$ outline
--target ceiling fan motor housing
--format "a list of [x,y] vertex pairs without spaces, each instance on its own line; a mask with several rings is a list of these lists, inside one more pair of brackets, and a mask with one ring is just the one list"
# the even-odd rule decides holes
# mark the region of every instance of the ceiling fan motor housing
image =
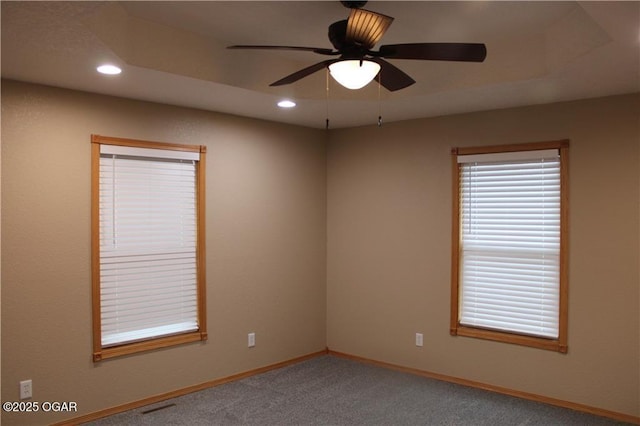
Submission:
[[340,57],[343,59],[363,59],[369,52],[366,48],[353,41],[347,39],[348,20],[341,20],[330,25],[328,31],[328,38],[336,50],[340,52]]
[[346,46],[346,35],[348,20],[341,20],[333,23],[329,26],[328,31],[328,37],[331,43],[337,51],[343,51]]

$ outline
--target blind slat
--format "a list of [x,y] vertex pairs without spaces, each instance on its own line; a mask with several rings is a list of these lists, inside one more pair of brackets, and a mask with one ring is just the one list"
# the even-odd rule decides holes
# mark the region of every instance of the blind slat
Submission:
[[195,156],[176,152],[137,148],[133,150],[117,150],[101,155],[99,167],[100,283],[102,346],[109,346],[156,337],[197,330],[197,286],[196,241],[197,237],[196,174]]
[[552,338],[558,337],[559,299],[560,196],[560,163],[558,157],[520,160],[516,160],[481,162],[482,156],[460,160],[460,254],[461,293],[460,300],[460,324]]

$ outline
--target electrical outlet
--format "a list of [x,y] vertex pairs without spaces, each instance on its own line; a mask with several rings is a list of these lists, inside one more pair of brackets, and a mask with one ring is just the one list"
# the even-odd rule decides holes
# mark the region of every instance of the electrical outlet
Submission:
[[423,334],[421,333],[416,333],[415,338],[415,342],[416,346],[421,347],[423,346]]
[[256,333],[252,332],[248,334],[248,347],[254,347],[255,345],[255,334]]
[[28,380],[20,381],[20,399],[27,399],[32,397],[32,380],[30,379]]

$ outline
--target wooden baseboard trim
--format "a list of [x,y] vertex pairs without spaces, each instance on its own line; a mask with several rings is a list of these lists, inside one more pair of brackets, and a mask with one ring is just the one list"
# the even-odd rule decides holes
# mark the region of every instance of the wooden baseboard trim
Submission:
[[455,377],[402,366],[335,351],[328,349],[327,353],[330,355],[398,371],[438,380],[462,385],[489,391],[547,404],[557,406],[574,410],[629,423],[640,425],[640,417],[629,415],[572,402],[506,388],[474,381]]
[[173,391],[157,395],[103,410],[55,423],[51,426],[70,426],[96,420],[105,417],[159,402],[217,386],[288,366],[320,356],[328,354],[328,349],[323,350],[277,363],[240,373],[191,386]]

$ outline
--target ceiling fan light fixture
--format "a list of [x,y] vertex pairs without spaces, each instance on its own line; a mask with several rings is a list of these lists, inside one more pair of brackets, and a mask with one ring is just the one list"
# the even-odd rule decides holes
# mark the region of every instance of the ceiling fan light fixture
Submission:
[[380,69],[380,65],[375,62],[367,60],[344,60],[330,64],[329,69],[331,76],[340,84],[346,88],[354,90],[362,88],[372,81],[378,73]]

